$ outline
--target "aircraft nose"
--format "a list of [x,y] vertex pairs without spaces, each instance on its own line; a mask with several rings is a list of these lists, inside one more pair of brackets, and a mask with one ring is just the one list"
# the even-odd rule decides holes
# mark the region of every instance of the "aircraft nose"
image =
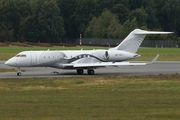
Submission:
[[3,64],[10,66],[15,66],[15,61],[12,59],[10,59]]

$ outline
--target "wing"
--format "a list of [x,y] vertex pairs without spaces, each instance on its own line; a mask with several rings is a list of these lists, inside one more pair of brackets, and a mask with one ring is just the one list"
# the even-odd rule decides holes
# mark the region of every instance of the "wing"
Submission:
[[95,61],[97,62],[92,62],[91,63],[90,58],[81,59],[83,60],[76,62],[78,63],[68,64],[63,64],[64,67],[71,66],[73,66],[73,68],[79,68],[88,67],[86,68],[90,67],[94,68],[103,67],[112,67],[127,66],[140,66],[144,65],[151,64],[155,63],[159,56],[159,53],[152,61],[145,63],[133,62],[135,63],[129,62],[103,62],[97,61],[99,62]]

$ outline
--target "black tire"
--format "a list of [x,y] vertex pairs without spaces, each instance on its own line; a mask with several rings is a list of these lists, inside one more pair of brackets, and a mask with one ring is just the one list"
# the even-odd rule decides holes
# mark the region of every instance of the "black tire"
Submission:
[[77,69],[77,74],[81,75],[85,72],[84,71],[83,69]]
[[93,69],[91,69],[87,71],[89,75],[94,75],[94,73],[95,73]]
[[17,76],[21,76],[22,75],[20,71],[19,73],[18,71]]

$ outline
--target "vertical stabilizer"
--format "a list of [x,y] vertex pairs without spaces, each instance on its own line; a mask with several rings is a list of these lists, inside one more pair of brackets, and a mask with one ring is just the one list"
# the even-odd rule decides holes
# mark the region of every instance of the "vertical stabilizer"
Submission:
[[109,49],[112,50],[110,49],[115,50],[121,50],[133,53],[136,53],[142,42],[147,34],[170,34],[173,32],[163,32],[151,31],[147,31],[139,29],[137,29],[133,30],[118,46],[117,47],[111,48]]

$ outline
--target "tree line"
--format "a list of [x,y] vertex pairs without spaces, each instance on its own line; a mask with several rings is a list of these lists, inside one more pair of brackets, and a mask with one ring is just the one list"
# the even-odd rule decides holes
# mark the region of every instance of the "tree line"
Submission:
[[81,33],[83,37],[96,38],[121,39],[127,36],[132,29],[139,28],[148,30],[171,31],[176,32],[172,35],[149,36],[147,39],[167,39],[177,40],[180,35],[180,0],[158,0],[158,2],[154,0],[93,0],[0,0],[0,42],[17,42],[15,41],[24,42],[52,42],[50,43],[62,42],[63,40],[67,40],[70,42],[75,42],[75,38],[78,38]]

